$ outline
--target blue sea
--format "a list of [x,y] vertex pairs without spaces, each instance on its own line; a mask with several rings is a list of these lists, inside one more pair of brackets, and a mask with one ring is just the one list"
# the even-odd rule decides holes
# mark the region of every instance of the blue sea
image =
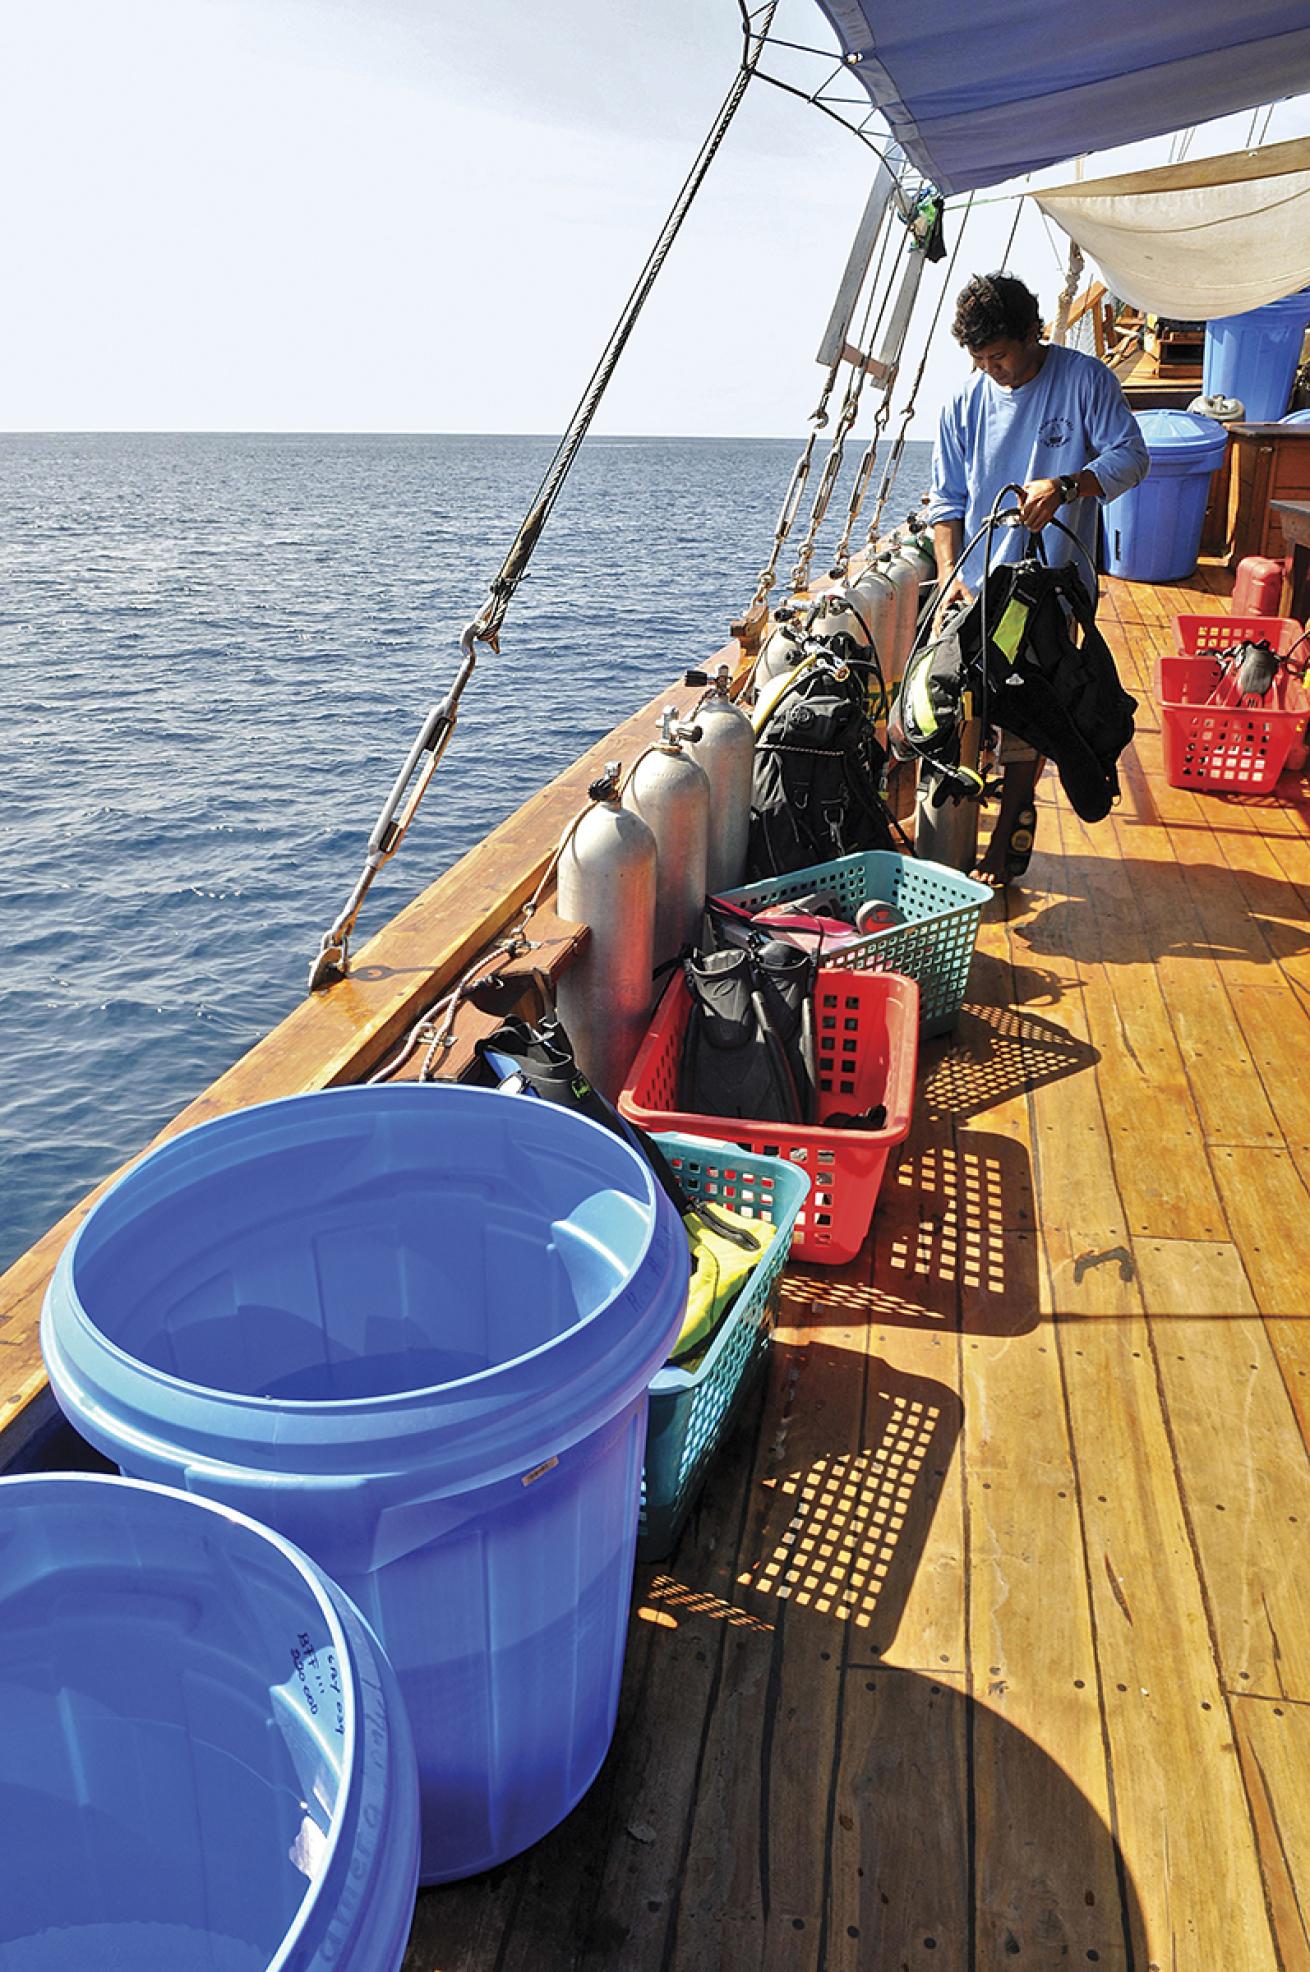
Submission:
[[[0,435],[0,703],[8,739],[0,1008],[0,1266],[7,1262],[298,1003],[320,937],[359,875],[367,833],[425,712],[453,677],[460,628],[478,610],[554,447],[539,436]],[[709,658],[755,587],[798,447],[795,440],[606,438],[585,446],[506,623],[501,656],[484,653],[465,697],[459,729],[404,846],[371,891],[355,947],[505,815],[682,669]],[[902,518],[926,488],[930,446],[911,444],[886,520]],[[821,570],[845,511],[853,446],[814,565]]]

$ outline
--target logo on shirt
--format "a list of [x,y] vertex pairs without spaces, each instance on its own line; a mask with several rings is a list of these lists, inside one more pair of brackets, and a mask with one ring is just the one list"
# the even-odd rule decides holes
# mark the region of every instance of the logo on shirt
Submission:
[[1040,442],[1052,447],[1058,447],[1067,442],[1072,434],[1072,420],[1066,416],[1056,415],[1049,418],[1039,427],[1038,436]]

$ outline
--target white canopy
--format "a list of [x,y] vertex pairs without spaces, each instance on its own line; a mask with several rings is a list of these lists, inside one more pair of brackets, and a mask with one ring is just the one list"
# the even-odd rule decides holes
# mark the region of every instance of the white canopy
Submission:
[[1244,312],[1310,285],[1310,139],[1299,139],[1258,151],[1200,160],[1127,175],[1064,185],[1029,195],[1098,264],[1109,290],[1142,310],[1178,320],[1202,320]]

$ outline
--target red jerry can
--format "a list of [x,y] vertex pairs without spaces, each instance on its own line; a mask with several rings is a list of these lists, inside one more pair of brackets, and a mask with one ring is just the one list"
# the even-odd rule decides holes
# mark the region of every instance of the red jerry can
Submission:
[[1279,616],[1285,565],[1282,559],[1251,555],[1239,562],[1230,606],[1235,615]]

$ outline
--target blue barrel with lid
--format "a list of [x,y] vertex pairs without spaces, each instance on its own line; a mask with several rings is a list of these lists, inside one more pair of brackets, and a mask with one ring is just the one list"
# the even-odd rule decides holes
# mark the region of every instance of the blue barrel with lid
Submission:
[[0,1964],[6,1972],[268,1972],[398,1972],[406,1949],[418,1872],[418,1792],[413,1746],[396,1682],[376,1640],[342,1592],[289,1543],[241,1515],[173,1491],[97,1474],[59,1474],[0,1479]]
[[1287,407],[1310,314],[1310,289],[1305,289],[1238,315],[1216,318],[1206,323],[1202,385],[1206,394],[1222,393],[1242,399],[1248,423],[1280,420]]
[[1164,583],[1180,580],[1193,572],[1197,559],[1212,473],[1222,464],[1228,443],[1227,429],[1217,420],[1189,411],[1153,410],[1135,414],[1151,458],[1148,477],[1105,508],[1108,572],[1129,580]]
[[528,1098],[445,1084],[337,1089],[235,1112],[166,1143],[127,1173],[99,1200],[60,1258],[42,1316],[42,1343],[55,1396],[81,1433],[128,1472],[216,1497],[275,1527],[314,1558],[372,1620],[399,1680],[418,1747],[425,1882],[481,1871],[528,1846],[570,1811],[595,1776],[612,1736],[626,1639],[649,1389],[681,1326],[689,1273],[688,1244],[675,1211],[644,1161],[620,1138],[574,1113]]

